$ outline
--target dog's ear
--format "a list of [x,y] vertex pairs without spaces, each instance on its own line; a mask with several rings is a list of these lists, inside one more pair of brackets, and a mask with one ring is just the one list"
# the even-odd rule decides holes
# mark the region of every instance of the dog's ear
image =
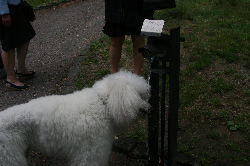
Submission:
[[136,119],[137,116],[140,109],[147,109],[149,105],[147,101],[141,97],[141,96],[138,92],[138,91],[137,87],[130,85],[125,82],[116,82],[113,86],[110,92],[107,102],[107,107],[110,115],[113,120],[117,126],[118,127],[125,127],[129,125],[132,121]]

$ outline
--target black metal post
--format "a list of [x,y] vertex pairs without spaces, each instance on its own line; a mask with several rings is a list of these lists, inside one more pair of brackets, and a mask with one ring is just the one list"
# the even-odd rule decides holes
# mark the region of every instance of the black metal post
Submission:
[[174,166],[176,165],[177,145],[177,141],[178,121],[178,117],[179,97],[179,80],[180,60],[180,27],[170,29],[170,33],[171,39],[170,48],[169,52],[171,56],[169,64],[169,104],[168,125],[168,150],[167,165],[170,166]]
[[[165,115],[166,111],[165,110],[165,106],[166,102],[165,104],[166,99],[165,96],[166,78],[166,74],[162,74],[162,88],[161,92],[162,90],[161,97],[161,165],[164,166],[165,154],[165,148],[164,150],[165,142],[164,144],[165,138],[165,117],[166,119]],[[163,70],[166,70],[166,62],[164,59],[162,62],[162,66]]]
[[[149,103],[152,107],[153,109],[148,119],[148,152],[149,158],[148,165],[153,166],[157,166],[158,164],[159,159],[158,156],[158,140],[159,120],[159,74],[157,73],[151,72],[150,77],[150,79],[149,83],[151,87],[151,97],[149,101]],[[152,70],[153,69],[157,67],[159,63],[158,61],[153,61],[151,65]]]
[[[153,110],[150,114],[148,118],[148,158],[149,156],[148,166],[159,166],[159,150],[158,152],[159,133],[160,121],[161,123],[161,147],[160,151],[161,155],[161,165],[164,166],[165,162],[165,152],[164,148],[165,132],[165,118],[166,112],[165,107],[166,101],[165,97],[166,75],[169,74],[169,100],[168,123],[168,147],[167,166],[176,166],[177,146],[178,117],[179,97],[179,83],[180,61],[180,27],[170,29],[170,35],[164,35],[163,33],[161,37],[152,37],[148,45],[138,50],[144,53],[144,57],[151,59],[154,55],[153,61],[151,64],[151,70],[150,79],[149,83],[151,87],[151,97],[149,101],[151,105]],[[159,110],[159,74],[162,74],[161,105],[161,122],[159,115],[160,115]],[[161,66],[159,65],[159,61],[162,61]],[[167,62],[169,62],[169,66],[167,68]]]

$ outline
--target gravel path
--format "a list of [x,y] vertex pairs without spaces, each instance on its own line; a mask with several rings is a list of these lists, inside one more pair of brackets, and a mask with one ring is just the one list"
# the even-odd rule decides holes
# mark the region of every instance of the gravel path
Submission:
[[5,85],[6,79],[0,79],[0,110],[1,111],[11,106],[27,102],[32,99],[44,96],[61,93],[61,84],[66,80],[68,72],[72,65],[74,59],[79,55],[84,54],[84,50],[89,46],[91,40],[99,38],[103,33],[101,31],[104,25],[104,0],[83,0],[85,1],[76,0],[71,2],[62,4],[58,6],[42,10],[36,12],[36,21],[32,23],[37,34],[35,38],[31,40],[27,60],[27,66],[29,70],[37,70],[37,76],[29,80],[25,80],[24,82],[30,84],[31,88],[25,91],[9,92]]

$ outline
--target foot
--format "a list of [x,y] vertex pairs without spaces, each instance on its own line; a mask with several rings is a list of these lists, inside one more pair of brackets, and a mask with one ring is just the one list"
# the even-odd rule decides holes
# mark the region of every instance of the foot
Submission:
[[14,91],[18,91],[27,89],[31,86],[30,85],[24,84],[17,80],[15,81],[8,81],[8,79],[6,82],[6,86],[9,90]]
[[17,71],[15,72],[18,77],[31,77],[35,75],[36,73],[36,71],[30,71],[26,70],[24,71]]

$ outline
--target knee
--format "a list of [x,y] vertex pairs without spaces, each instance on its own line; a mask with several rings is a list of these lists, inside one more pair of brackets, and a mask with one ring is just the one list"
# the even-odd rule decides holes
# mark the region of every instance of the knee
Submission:
[[114,47],[118,47],[122,46],[125,40],[125,36],[121,36],[123,37],[111,37],[111,45]]
[[132,35],[131,38],[133,43],[133,47],[137,47],[135,48],[141,47],[145,45],[145,41],[144,36],[138,35]]

